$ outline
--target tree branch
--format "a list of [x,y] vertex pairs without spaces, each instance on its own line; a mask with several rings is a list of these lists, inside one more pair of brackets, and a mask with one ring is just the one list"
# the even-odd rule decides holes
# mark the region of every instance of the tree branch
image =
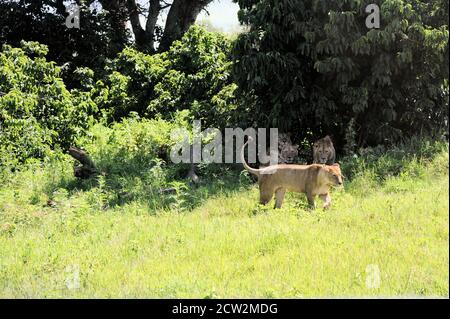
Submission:
[[96,167],[94,163],[85,151],[75,147],[71,146],[68,151],[68,152],[71,156],[82,164],[81,166],[75,166],[74,171],[74,172],[75,177],[82,178],[80,179],[85,179],[89,178],[97,173],[97,171]]
[[133,32],[135,36],[136,44],[141,47],[144,47],[146,38],[145,33],[140,23],[139,13],[139,9],[135,1],[136,0],[127,0],[127,7]]
[[149,8],[149,12],[147,18],[146,26],[145,31],[145,40],[146,44],[145,45],[151,52],[155,52],[154,43],[155,33],[155,29],[159,14],[162,9],[160,4],[160,0],[150,0]]

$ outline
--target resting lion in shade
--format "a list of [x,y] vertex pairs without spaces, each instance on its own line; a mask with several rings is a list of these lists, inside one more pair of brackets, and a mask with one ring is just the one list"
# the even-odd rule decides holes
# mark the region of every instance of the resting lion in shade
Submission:
[[323,138],[316,141],[313,145],[313,163],[324,164],[329,165],[333,165],[335,162],[336,153],[331,139],[328,135]]
[[307,165],[283,164],[273,165],[258,169],[250,168],[244,159],[244,147],[253,139],[249,136],[249,139],[243,146],[241,150],[241,160],[246,170],[258,177],[258,181],[260,194],[260,204],[267,204],[275,193],[275,208],[281,208],[286,191],[292,191],[306,194],[310,207],[315,209],[315,197],[318,195],[324,202],[323,208],[326,209],[331,205],[331,198],[329,192],[331,187],[343,184],[342,176],[340,166],[336,164],[330,166],[317,164]]

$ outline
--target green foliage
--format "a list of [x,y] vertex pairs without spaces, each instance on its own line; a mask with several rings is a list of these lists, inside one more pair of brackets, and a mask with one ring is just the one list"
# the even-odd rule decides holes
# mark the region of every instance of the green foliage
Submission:
[[166,72],[168,63],[165,53],[150,55],[143,53],[131,48],[126,48],[106,67],[107,75],[104,81],[98,82],[96,95],[98,95],[97,102],[101,109],[109,110],[113,119],[119,119],[127,115],[131,112],[136,112],[141,115],[145,114],[148,103],[155,98],[155,86],[159,83]]
[[224,127],[228,124],[226,119],[237,109],[237,100],[234,94],[236,87],[230,76],[231,66],[231,60],[229,55],[231,44],[229,40],[220,34],[209,32],[198,26],[192,26],[180,41],[175,41],[168,52],[167,58],[170,62],[170,70],[156,89],[158,93],[158,98],[150,103],[150,109],[162,111],[168,109],[190,109],[194,118],[203,120],[206,125]]
[[1,0],[0,5],[0,46],[5,43],[18,48],[22,40],[35,41],[48,46],[48,59],[55,62],[59,65],[64,65],[62,76],[65,80],[66,85],[71,88],[79,86],[72,76],[72,71],[79,67],[88,67],[96,71],[97,75],[101,75],[107,59],[114,58],[129,42],[129,31],[118,23],[117,19],[125,19],[114,12],[105,10],[98,10],[98,4],[91,6],[93,0],[75,2],[80,6],[80,28],[67,28],[65,23],[68,16],[64,4],[73,4],[75,1],[49,0],[23,0],[19,1],[11,0]]
[[433,141],[428,138],[421,138],[414,136],[407,141],[388,148],[382,145],[361,149],[356,153],[343,158],[342,161],[342,171],[346,178],[350,180],[359,177],[367,178],[372,181],[374,185],[382,183],[393,176],[401,176],[416,177],[421,174],[420,170],[428,168],[429,172],[443,172],[448,171],[448,163],[443,163],[440,154],[448,154],[448,143],[441,141]]
[[[445,130],[448,119],[448,1],[432,1],[402,0],[365,1],[240,0],[240,21],[250,26],[249,31],[240,35],[235,44],[235,74],[239,87],[246,92],[254,92],[258,99],[256,113],[270,115],[259,119],[260,125],[272,125],[296,133],[302,138],[312,131],[314,136],[333,133],[339,145],[344,145],[347,123],[353,118],[359,146],[391,143],[420,130],[425,133]],[[370,3],[380,4],[381,28],[369,30],[365,24],[366,17],[365,8]]]
[[[2,162],[17,163],[30,158],[47,158],[51,149],[58,148],[66,149],[85,129],[95,122],[94,119],[111,123],[134,113],[147,117],[164,119],[172,122],[178,118],[180,110],[189,110],[189,119],[202,119],[205,126],[217,126],[222,128],[242,121],[243,116],[239,111],[240,104],[235,94],[237,87],[231,80],[230,71],[231,64],[229,55],[231,42],[221,35],[208,32],[197,26],[193,26],[181,41],[176,41],[168,52],[151,55],[144,54],[131,48],[124,49],[106,68],[104,80],[95,80],[97,76],[93,70],[87,67],[80,67],[75,70],[73,78],[79,84],[77,89],[68,91],[61,78],[61,70],[52,62],[47,62],[48,48],[35,42],[22,42],[22,50],[5,45],[1,57],[0,96],[2,139]],[[156,154],[144,147],[142,151],[149,151],[148,158]]]
[[152,117],[158,115],[169,120],[177,110],[190,109],[193,118],[203,120],[205,125],[223,127],[239,120],[237,109],[241,106],[235,93],[237,87],[232,81],[230,73],[231,67],[230,51],[231,43],[227,38],[219,34],[209,32],[198,26],[192,26],[180,41],[175,41],[168,52],[159,54],[149,55],[137,51],[131,48],[127,48],[108,66],[109,76],[99,84],[104,86],[97,91],[99,108],[111,110],[114,120],[127,115],[131,112],[136,112],[142,116]]
[[96,124],[90,130],[88,135],[78,140],[77,144],[84,146],[98,165],[100,170],[112,174],[120,173],[125,174],[139,174],[141,170],[145,170],[152,166],[153,160],[168,160],[168,155],[170,147],[173,143],[170,136],[172,130],[179,128],[185,114],[181,114],[177,121],[169,122],[162,119],[140,119],[137,115],[124,119],[120,122],[115,123],[110,126],[106,126],[102,124]]
[[78,135],[92,123],[94,119],[89,115],[96,111],[96,106],[89,98],[78,92],[70,93],[60,77],[60,69],[52,62],[47,62],[45,56],[48,51],[47,47],[34,42],[22,42],[22,49],[4,45],[0,55],[0,165],[10,164],[15,165],[31,158],[42,158],[49,155],[49,150],[55,148],[66,148],[74,141],[74,137]]
[[134,112],[131,116],[109,126],[100,123],[93,125],[88,134],[77,140],[77,144],[82,146],[90,155],[100,173],[99,179],[95,180],[82,181],[82,187],[95,188],[104,195],[103,204],[107,206],[126,203],[136,198],[148,197],[148,204],[154,207],[163,207],[179,198],[179,196],[161,201],[161,192],[167,188],[171,188],[176,179],[181,179],[183,166],[171,164],[169,157],[170,147],[175,143],[171,138],[171,132],[176,129],[188,127],[188,112],[178,112],[172,121],[166,121],[160,118],[152,119],[142,119]]

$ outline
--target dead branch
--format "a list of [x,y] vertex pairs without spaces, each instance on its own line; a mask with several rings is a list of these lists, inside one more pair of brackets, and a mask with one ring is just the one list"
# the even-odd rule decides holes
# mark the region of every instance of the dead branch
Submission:
[[74,167],[74,176],[78,178],[85,179],[87,179],[97,174],[97,170],[95,165],[91,158],[89,156],[85,151],[75,147],[71,146],[68,151],[69,154],[75,159],[81,163],[81,165],[78,165]]

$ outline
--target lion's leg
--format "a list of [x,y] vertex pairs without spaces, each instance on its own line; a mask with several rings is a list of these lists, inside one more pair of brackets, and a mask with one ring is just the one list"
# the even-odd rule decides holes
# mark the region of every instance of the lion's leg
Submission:
[[324,203],[323,208],[326,209],[330,207],[331,203],[331,198],[328,192],[327,194],[323,194],[319,195],[321,199],[322,199]]
[[315,197],[312,193],[308,192],[306,194],[308,202],[309,205],[311,209],[315,209],[315,202],[314,197]]
[[273,196],[273,190],[262,187],[261,189],[260,187],[260,204],[265,205],[270,201]]
[[281,208],[284,198],[286,190],[287,189],[281,188],[280,188],[276,190],[275,195],[275,199],[276,199],[274,208]]

